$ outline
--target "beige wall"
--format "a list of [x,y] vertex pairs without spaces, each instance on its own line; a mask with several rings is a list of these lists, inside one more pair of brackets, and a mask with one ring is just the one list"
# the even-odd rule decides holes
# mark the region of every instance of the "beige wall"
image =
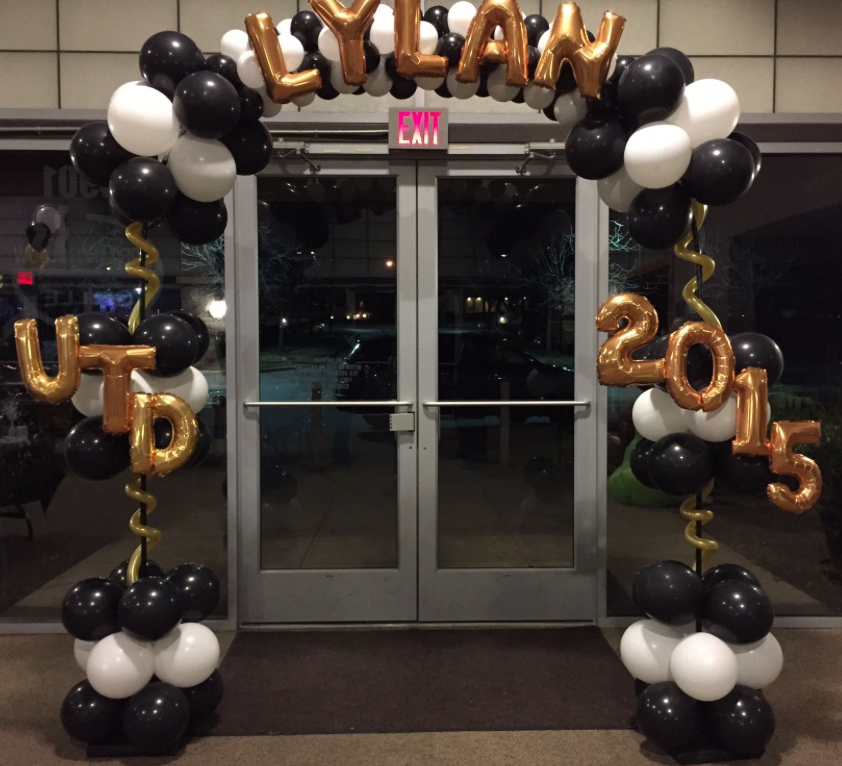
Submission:
[[[692,57],[698,76],[726,79],[739,93],[745,112],[842,112],[842,89],[835,86],[842,71],[842,0],[579,0],[587,26],[596,28],[601,11],[609,8],[628,17],[620,52],[640,54],[657,45],[676,46]],[[206,53],[216,52],[221,34],[231,28],[241,28],[245,14],[259,10],[269,11],[277,22],[308,6],[305,0],[0,0],[0,107],[57,108],[104,108],[115,86],[137,78],[137,51],[146,37],[159,30],[178,29],[194,38]],[[328,103],[318,99],[310,109],[325,111],[368,111],[387,108],[392,100],[345,96]],[[447,100],[452,111],[523,111],[528,107],[475,98],[468,101]],[[554,16],[558,0],[521,0],[525,12]],[[438,0],[447,7],[456,0]]]

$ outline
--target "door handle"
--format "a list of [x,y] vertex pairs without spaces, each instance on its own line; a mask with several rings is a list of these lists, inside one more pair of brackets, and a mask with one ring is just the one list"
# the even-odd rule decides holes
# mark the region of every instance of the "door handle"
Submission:
[[426,408],[465,407],[483,407],[506,406],[520,407],[533,406],[574,407],[590,407],[592,402],[581,400],[509,400],[483,401],[472,400],[468,401],[431,401],[423,402],[422,406]]
[[302,401],[247,401],[243,403],[243,408],[280,407],[386,407],[411,407],[415,404],[410,401],[389,400],[377,401],[330,400]]

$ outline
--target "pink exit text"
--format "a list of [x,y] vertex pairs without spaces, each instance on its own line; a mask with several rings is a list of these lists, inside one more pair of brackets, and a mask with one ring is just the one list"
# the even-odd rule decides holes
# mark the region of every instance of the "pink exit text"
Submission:
[[402,146],[439,146],[439,120],[441,116],[441,111],[405,111],[401,110],[398,114],[398,144]]

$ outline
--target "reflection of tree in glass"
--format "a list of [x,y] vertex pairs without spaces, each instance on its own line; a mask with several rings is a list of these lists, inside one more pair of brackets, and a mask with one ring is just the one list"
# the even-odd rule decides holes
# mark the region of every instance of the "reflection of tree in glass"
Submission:
[[127,261],[134,257],[132,249],[125,236],[125,226],[117,219],[109,215],[88,214],[83,220],[76,222],[67,237],[66,244],[67,265],[75,270],[96,273],[97,289],[108,290],[126,289],[129,282],[134,283],[133,279],[125,274],[124,268]]

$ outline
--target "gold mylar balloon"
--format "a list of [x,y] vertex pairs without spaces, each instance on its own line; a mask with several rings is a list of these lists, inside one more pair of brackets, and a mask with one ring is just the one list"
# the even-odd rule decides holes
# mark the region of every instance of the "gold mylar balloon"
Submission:
[[800,484],[798,491],[794,492],[783,483],[775,483],[767,485],[767,496],[770,501],[782,510],[799,514],[811,508],[820,498],[822,486],[822,478],[819,466],[812,459],[792,451],[795,444],[818,444],[821,434],[820,422],[812,421],[783,421],[772,424],[769,443],[771,455],[770,468],[774,473],[798,477]]
[[[595,320],[598,331],[615,333],[600,346],[597,363],[598,380],[602,385],[611,386],[645,385],[663,382],[665,378],[665,360],[634,360],[631,353],[653,340],[658,330],[657,312],[647,298],[634,294],[619,294],[611,297],[601,306]],[[621,319],[627,320],[625,326],[620,326]]]
[[[665,361],[666,385],[675,402],[682,408],[692,410],[714,411],[723,405],[729,396],[733,383],[735,362],[729,338],[720,328],[704,322],[687,322],[670,335]],[[690,348],[696,344],[703,344],[710,350],[713,361],[713,376],[710,384],[700,393],[691,385],[687,377],[687,358]]]
[[366,80],[364,47],[363,43],[365,31],[371,22],[380,0],[354,0],[350,8],[346,8],[336,0],[309,0],[311,6],[335,36],[339,46],[340,58],[344,79],[347,84],[362,85]]
[[421,15],[420,0],[395,0],[394,9],[394,48],[397,70],[402,77],[413,79],[417,77],[444,77],[447,72],[447,61],[444,57],[430,54],[424,54],[418,51]]
[[24,252],[26,258],[33,268],[39,271],[46,267],[50,260],[49,252],[47,249],[37,250],[30,245],[27,245]]
[[[515,0],[484,0],[478,9],[468,28],[456,77],[457,81],[463,83],[474,83],[479,76],[480,65],[486,61],[506,62],[507,68],[506,84],[514,87],[525,87],[528,83],[528,43],[525,27],[519,6]],[[491,39],[497,25],[502,28],[504,37],[503,44]]]
[[245,26],[256,58],[263,74],[268,94],[274,102],[281,104],[288,103],[296,96],[318,91],[322,85],[319,70],[313,69],[292,74],[288,72],[275,28],[271,18],[266,12],[248,15],[245,19]]
[[127,433],[131,426],[131,409],[130,405],[131,389],[131,374],[133,369],[155,369],[155,348],[150,346],[136,345],[105,345],[95,344],[80,347],[79,352],[79,364],[82,369],[101,369],[104,377],[103,394],[103,430],[108,433]]
[[769,446],[767,442],[768,414],[768,378],[766,370],[759,368],[746,368],[735,378],[734,388],[737,394],[737,403],[736,434],[732,444],[732,453],[764,456],[769,454]]
[[[188,404],[177,395],[164,393],[157,394],[135,393],[132,398],[132,423],[130,435],[130,455],[132,471],[139,474],[163,476],[184,465],[193,453],[198,439],[198,425],[195,415]],[[155,449],[154,420],[162,417],[168,419],[172,425],[172,438],[170,444],[164,449]]]
[[533,82],[542,87],[554,89],[565,60],[572,66],[575,79],[582,96],[599,98],[602,85],[606,80],[624,28],[625,18],[608,11],[604,12],[594,43],[589,42],[579,6],[575,3],[563,3],[558,8],[557,13],[549,32],[549,37],[536,69]]
[[79,328],[77,316],[64,316],[55,320],[57,348],[58,374],[54,377],[48,376],[44,369],[36,320],[32,319],[18,320],[14,325],[16,349],[22,381],[35,398],[48,403],[55,404],[73,395],[79,386],[81,373],[78,360],[79,342]]

